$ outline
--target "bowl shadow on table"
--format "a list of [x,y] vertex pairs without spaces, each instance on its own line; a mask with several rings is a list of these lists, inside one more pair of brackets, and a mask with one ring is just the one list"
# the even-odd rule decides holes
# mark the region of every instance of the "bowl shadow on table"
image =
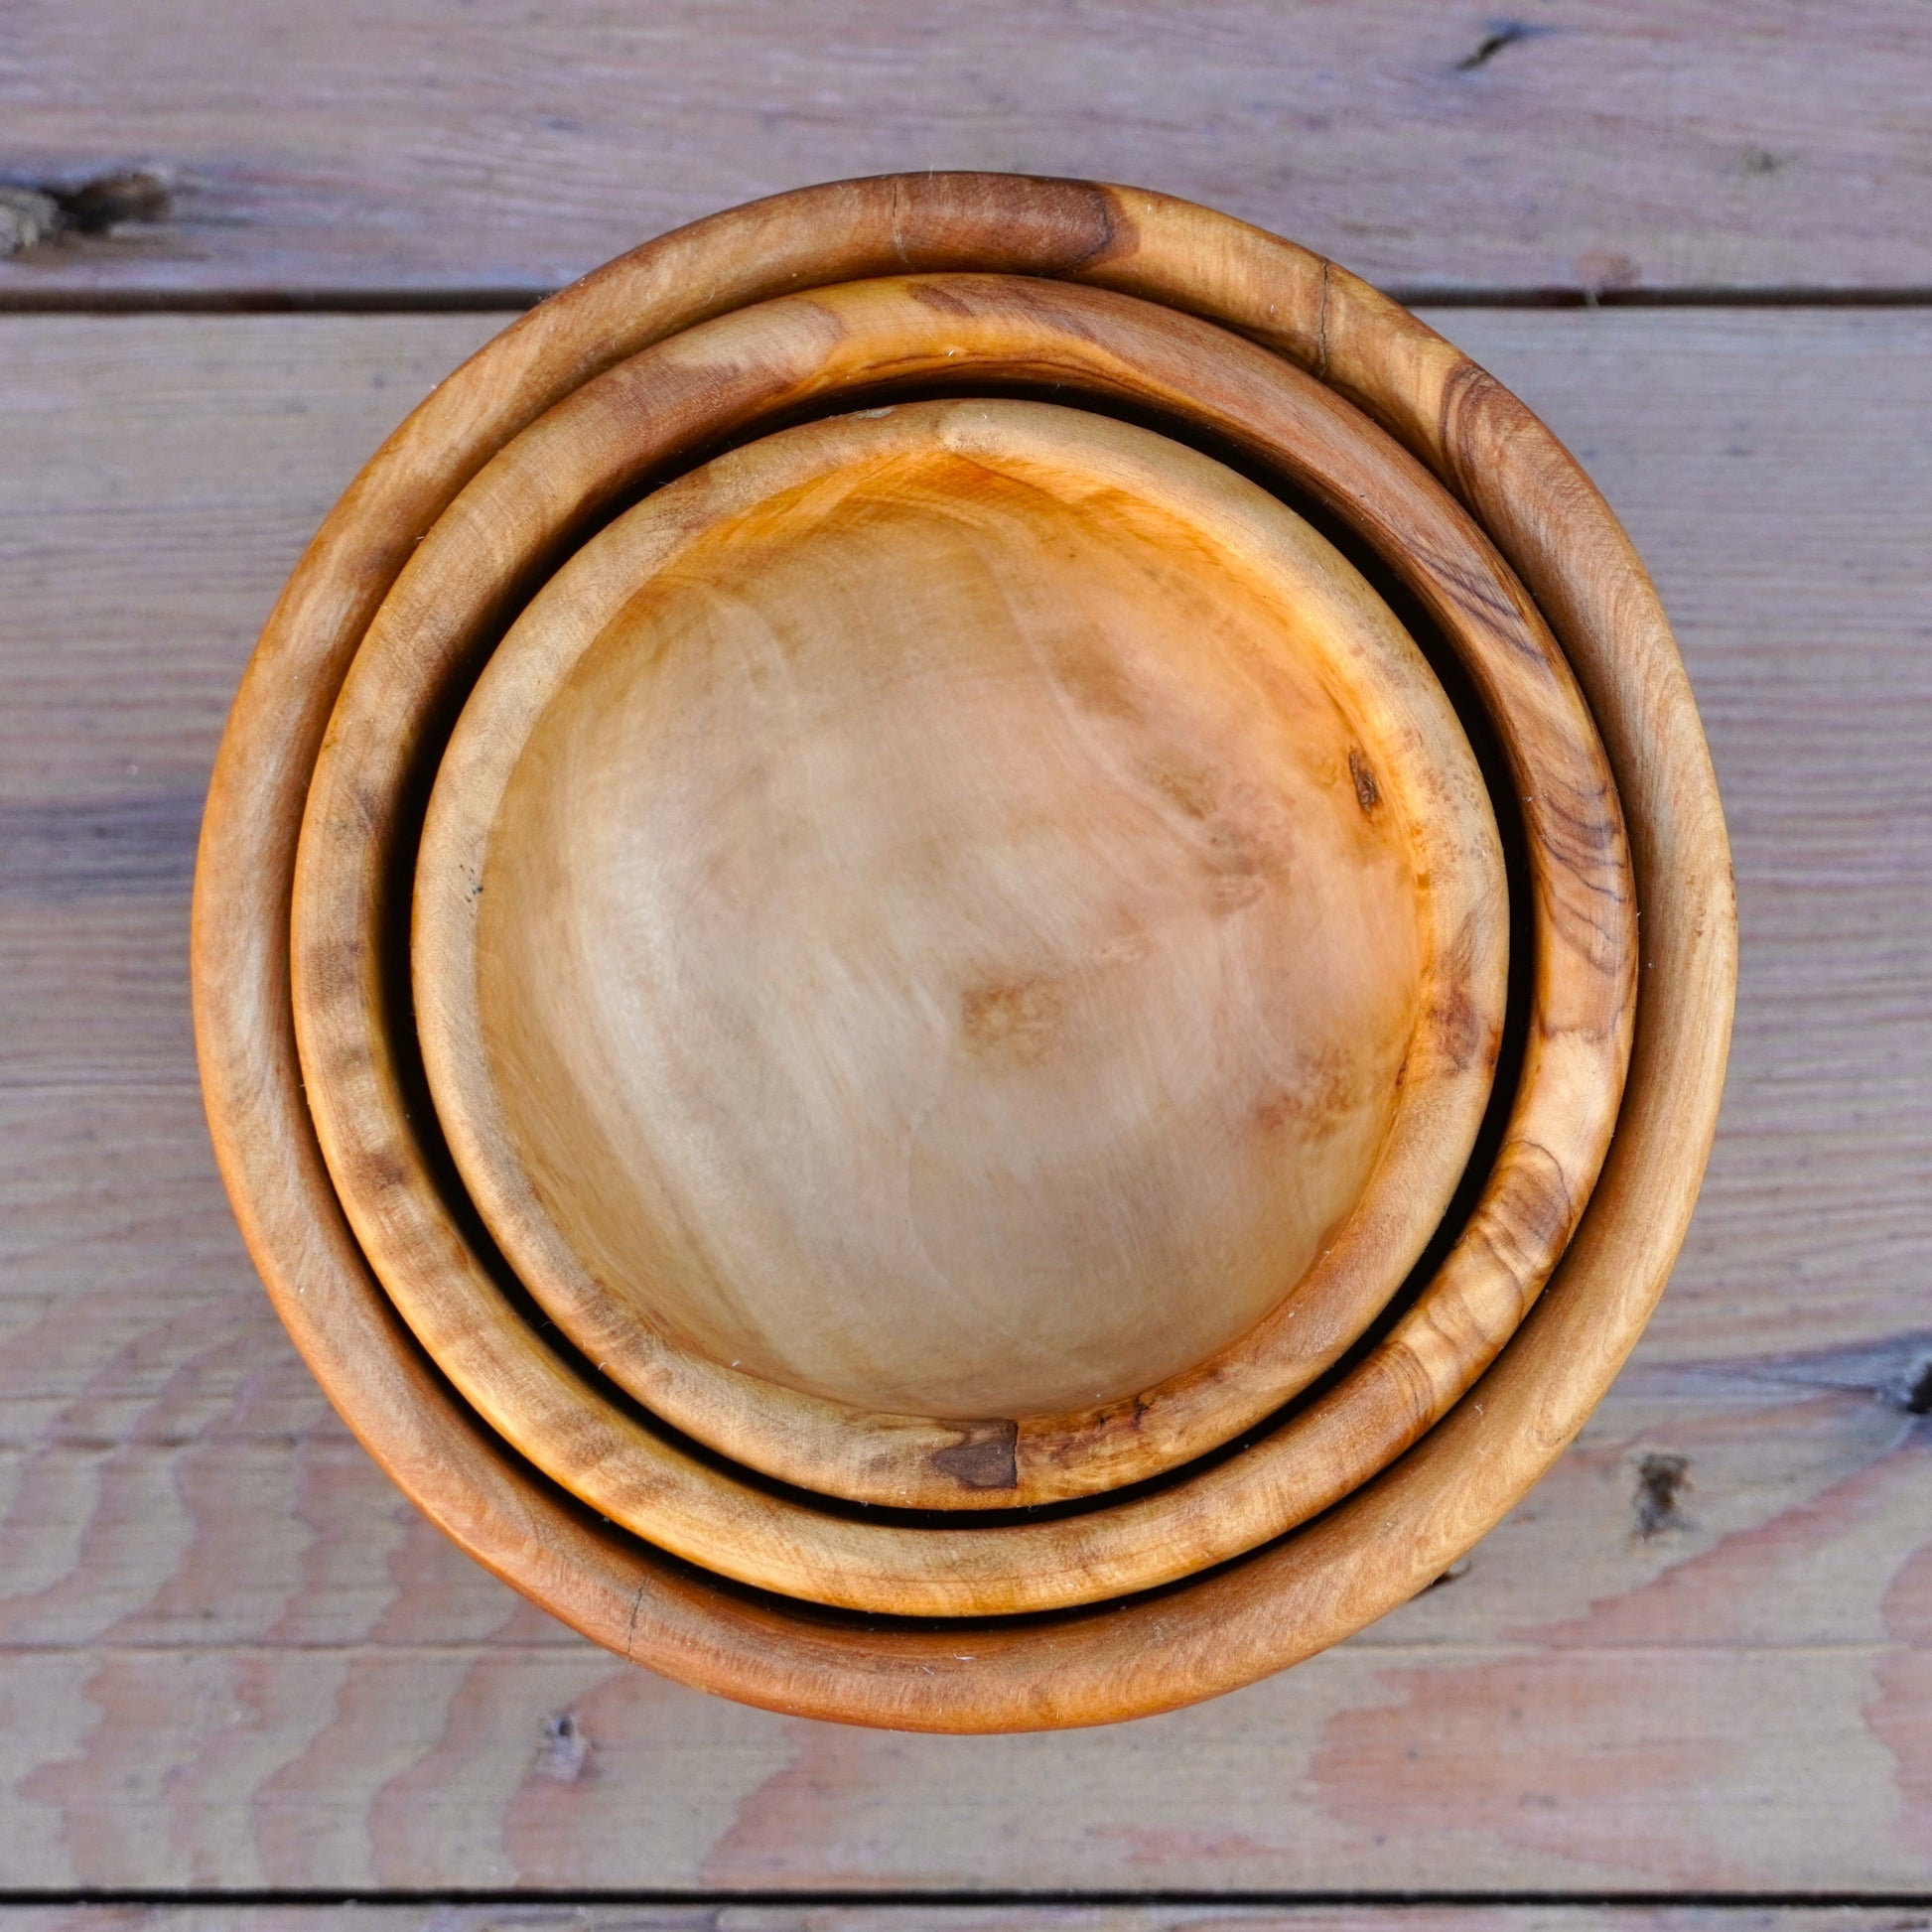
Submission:
[[[880,385],[842,395],[835,410],[805,408],[762,421],[745,435],[708,441],[652,472],[582,522],[527,570],[475,660],[480,669],[529,600],[570,553],[652,491],[730,449],[807,420],[886,404],[971,396],[1060,401],[1151,430],[1200,451],[1265,488],[1313,525],[1367,580],[1419,646],[1463,726],[1491,799],[1509,883],[1510,957],[1504,1031],[1491,1094],[1471,1155],[1447,1213],[1400,1289],[1373,1324],[1323,1376],[1276,1412],[1204,1455],[1143,1481],[1082,1498],[1007,1510],[975,1510],[972,1524],[985,1527],[1079,1516],[1174,1486],[1247,1450],[1344,1381],[1405,1313],[1459,1238],[1490,1174],[1516,1097],[1527,1037],[1535,966],[1527,840],[1511,774],[1492,721],[1457,658],[1413,594],[1344,520],[1227,440],[1160,413],[1069,390],[1067,385],[927,381]],[[570,1370],[661,1440],[737,1481],[836,1518],[956,1530],[957,1515],[854,1502],[800,1490],[732,1461],[669,1426],[597,1371],[535,1303],[498,1250],[463,1185],[439,1127],[416,1041],[410,960],[411,881],[437,763],[475,680],[460,680],[443,698],[408,776],[385,880],[382,980],[402,1092],[447,1210],[522,1320]],[[996,1617],[929,1618],[843,1611],[735,1583],[655,1549],[653,1560],[712,1588],[838,1626],[962,1631],[1108,1614],[1126,1601],[1153,1600],[1253,1561],[1277,1546],[1272,1541],[1216,1567],[1153,1589],[1083,1607]],[[621,1536],[595,1510],[534,1469],[505,1442],[497,1451],[587,1523]],[[412,1338],[411,1349],[443,1380]]]

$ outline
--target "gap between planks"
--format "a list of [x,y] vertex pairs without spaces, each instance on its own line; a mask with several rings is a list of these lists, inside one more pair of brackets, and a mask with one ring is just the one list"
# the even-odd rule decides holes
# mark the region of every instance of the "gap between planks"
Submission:
[[1065,1932],[1206,1932],[1225,1927],[1303,1932],[1370,1932],[1385,1925],[1409,1932],[1552,1932],[1607,1924],[1655,1932],[1762,1925],[1783,1932],[1932,1925],[1932,1894],[1900,1893],[1308,1892],[1175,1890],[991,1891],[512,1891],[508,1890],[212,1891],[133,1889],[74,1894],[0,1891],[0,1926],[140,1926],[161,1932],[210,1920],[262,1932],[322,1932],[351,1926],[370,1932],[427,1924],[417,1914],[429,1909],[435,1932],[569,1928],[580,1932],[835,1932],[837,1927],[1001,1932],[1026,1925]]
[[[520,314],[559,292],[560,285],[532,287],[334,290],[326,287],[268,287],[252,290],[36,290],[0,285],[0,316],[223,315],[279,315],[330,316]],[[1721,286],[1598,290],[1569,286],[1397,286],[1380,291],[1410,309],[1530,311],[1703,309],[1762,311],[1907,309],[1932,307],[1932,286],[1906,285],[1842,288],[1823,286],[1728,288]]]

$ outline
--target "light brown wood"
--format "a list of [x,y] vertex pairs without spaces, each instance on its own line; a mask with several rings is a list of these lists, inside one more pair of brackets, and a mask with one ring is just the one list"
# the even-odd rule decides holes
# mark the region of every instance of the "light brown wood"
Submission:
[[[1632,913],[1615,801],[1589,721],[1539,619],[1480,535],[1401,453],[1306,376],[1194,323],[1089,293],[958,280],[851,285],[715,322],[615,371],[500,454],[419,547],[373,624],[329,728],[298,862],[296,983],[308,1104],[356,1234],[415,1333],[471,1404],[544,1470],[607,1517],[727,1575],[853,1607],[978,1615],[1094,1601],[1221,1563],[1323,1510],[1417,1440],[1488,1364],[1533,1301],[1586,1199],[1614,1117],[1628,1027]],[[678,401],[693,396],[708,420],[884,368],[1082,381],[1192,413],[1344,506],[1389,542],[1389,562],[1431,607],[1496,711],[1530,827],[1537,978],[1521,1082],[1496,1164],[1475,1213],[1438,1275],[1363,1365],[1249,1451],[1158,1494],[1076,1519],[958,1533],[840,1520],[738,1485],[671,1448],[562,1364],[525,1325],[445,1204],[398,1069],[412,1043],[397,1035],[385,999],[386,864],[404,781],[467,657],[488,639],[479,609],[515,579],[514,557],[545,542],[535,503],[557,531],[692,431]],[[716,1389],[609,1299],[584,1301],[590,1357],[654,1406],[665,1377],[680,1376],[679,1417]],[[1334,1356],[1320,1328],[1286,1311],[1212,1366],[1223,1404],[1244,1378],[1252,1416],[1267,1413],[1291,1363]],[[1090,1450],[1146,1467],[1167,1418],[1100,1409]],[[953,1435],[911,1471],[965,1503],[999,1497],[960,1479]],[[1053,1477],[1058,1431],[1036,1443],[1024,1421],[1015,1443],[1015,1475]],[[729,1408],[708,1433],[741,1443],[765,1413],[725,1393]],[[787,1452],[780,1422],[760,1459],[777,1466]]]
[[550,291],[642,237],[775,189],[893,169],[983,167],[1141,181],[1292,234],[1387,287],[1529,290],[1932,287],[1932,243],[1919,214],[1932,194],[1932,60],[1915,0],[1863,0],[1830,11],[1782,0],[1739,16],[1725,0],[1568,0],[1554,8],[1458,9],[1413,0],[1354,7],[1300,0],[1200,0],[1184,9],[1139,0],[1062,10],[1012,0],[821,0],[806,31],[783,0],[658,0],[645,12],[601,0],[540,12],[444,0],[274,12],[180,0],[131,44],[124,10],[106,0],[10,0],[4,158],[11,174],[67,186],[141,164],[170,179],[169,218],[0,259],[0,291]]
[[[1435,676],[1375,593],[1326,541],[1264,490],[1180,445],[1079,410],[1006,401],[874,410],[767,439],[653,495],[572,558],[499,646],[443,759],[416,869],[414,1008],[432,1092],[459,1169],[517,1276],[594,1360],[711,1447],[806,1487],[891,1502],[1033,1501],[1148,1474],[1215,1446],[1303,1388],[1381,1310],[1439,1225],[1473,1148],[1502,1030],[1508,890],[1481,775]],[[1232,1371],[1250,1330],[1273,1313],[1319,1338],[1250,1397]],[[655,1359],[695,1344],[714,1373],[693,1404]],[[1155,1449],[1129,1463],[1115,1446],[1120,1410]]]
[[[877,1722],[974,1727],[1092,1722],[1210,1693],[1311,1653],[1410,1594],[1514,1501],[1581,1423],[1638,1333],[1680,1244],[1714,1127],[1735,971],[1726,851],[1703,739],[1668,629],[1627,540],[1569,457],[1528,413],[1421,325],[1307,251],[1184,205],[1087,186],[981,177],[905,177],[789,197],[719,220],[619,264],[506,337],[404,426],[323,531],[284,597],[232,716],[205,826],[197,931],[199,1035],[216,1140],[259,1255],[311,1260],[292,1325],[313,1358],[382,1384],[353,1398],[354,1414],[394,1437],[389,1463],[424,1495],[423,1435],[448,1430],[446,1401],[377,1327],[359,1267],[341,1275],[328,1341],[312,1320],[325,1245],[345,1240],[332,1201],[318,1219],[317,1171],[293,1077],[275,1099],[288,829],[272,802],[297,784],[326,694],[370,609],[414,545],[399,536],[459,484],[465,468],[585,370],[569,331],[614,299],[625,329],[591,336],[598,359],[680,316],[644,298],[657,275],[714,313],[760,259],[767,277],[846,273],[886,252],[907,266],[929,259],[1077,267],[1239,320],[1375,402],[1440,467],[1480,459],[1501,534],[1559,609],[1597,699],[1646,820],[1651,958],[1675,969],[1656,978],[1639,1035],[1661,1058],[1637,1062],[1646,1090],[1624,1108],[1614,1216],[1585,1220],[1559,1295],[1520,1336],[1507,1367],[1400,1465],[1304,1534],[1170,1598],[1141,1601],[1104,1621],[996,1631],[962,1656],[937,1637],[790,1625],[672,1576],[642,1638],[655,1657],[740,1693]],[[461,1507],[468,1545],[517,1574],[531,1549],[524,1525],[546,1499],[451,1439],[429,1452],[436,1484],[483,1484]],[[632,1554],[592,1540],[569,1565],[569,1618],[637,1655],[644,1590]],[[1582,959],[1617,895],[1580,900]],[[1139,1630],[1148,1621],[1192,1637],[1155,1658]],[[1620,1030],[1613,1020],[1566,1042],[1601,1052]],[[382,533],[360,563],[356,529],[373,510]],[[312,597],[351,622],[297,622]],[[529,378],[514,396],[492,374],[505,357]],[[1508,1454],[1470,1450],[1470,1431],[1500,1433]],[[463,443],[438,448],[441,419],[465,416]],[[243,949],[244,907],[268,901]],[[1389,1541],[1387,1508],[1407,1532]],[[549,343],[548,369],[527,359]],[[1533,509],[1508,494],[1519,479]]]
[[[1,1694],[0,1863],[16,1885],[420,1887],[1155,1888],[1925,1891],[1929,1880],[1922,1761],[1926,1513],[1922,1428],[1893,1406],[1922,1363],[1929,1018],[1912,990],[1932,911],[1922,562],[1932,535],[1932,470],[1922,438],[1932,333],[1913,311],[1613,314],[1460,314],[1438,320],[1583,452],[1655,570],[1695,678],[1734,828],[1747,950],[1725,1118],[1689,1242],[1644,1342],[1581,1441],[1459,1578],[1286,1678],[1175,1716],[1103,1731],[976,1742],[834,1730],[684,1692],[605,1657],[518,1601],[421,1520],[334,1419],[262,1298],[207,1158],[184,1023],[186,827],[160,803],[198,788],[261,611],[362,452],[496,321],[466,316],[0,322],[0,493],[10,532],[0,793],[40,798],[103,828],[6,881],[0,1151]],[[1639,1539],[1631,1507],[1642,1456],[1690,1455],[1678,1526]],[[568,1782],[545,1727],[574,1712],[589,1752]]]

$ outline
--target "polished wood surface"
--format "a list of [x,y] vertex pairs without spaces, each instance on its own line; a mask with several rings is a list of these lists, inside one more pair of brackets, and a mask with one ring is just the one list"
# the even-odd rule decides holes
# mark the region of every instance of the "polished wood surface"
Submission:
[[[889,1725],[997,1729],[1104,1721],[1216,1692],[1309,1655],[1414,1592],[1511,1505],[1582,1423],[1640,1330],[1681,1241],[1715,1122],[1735,972],[1726,847],[1703,738],[1668,630],[1629,543],[1572,459],[1525,410],[1429,330],[1330,263],[1205,210],[1134,191],[987,176],[930,176],[841,185],[731,212],[608,266],[473,358],[390,440],[318,536],[276,610],[231,715],[205,821],[197,902],[198,1035],[215,1142],[259,1259],[285,1289],[292,1332],[354,1415],[393,1441],[387,1464],[435,1514],[448,1496],[466,1546],[614,1646],[756,1701]],[[631,426],[610,401],[638,370],[686,369],[648,418],[660,451],[675,449],[701,394],[708,435],[739,421],[673,342],[583,387],[499,458],[435,544],[399,539],[532,409],[672,318],[716,310],[749,282],[844,274],[883,257],[1070,269],[1240,321],[1384,414],[1448,475],[1473,465],[1497,529],[1560,618],[1629,782],[1651,974],[1608,1196],[1596,1195],[1555,1285],[1501,1369],[1398,1466],[1298,1536],[1168,1598],[1141,1599],[1106,1617],[992,1630],[962,1654],[935,1632],[839,1627],[711,1593],[686,1573],[638,1575],[634,1550],[549,1534],[543,1580],[529,1576],[532,1518],[547,1502],[514,1468],[476,1466],[473,1438],[449,1439],[447,1401],[394,1346],[360,1266],[333,1276],[320,1265],[345,1234],[308,1139],[311,1105],[339,1128],[385,1117],[381,1104],[335,1105],[327,1089],[345,1075],[379,1103],[386,1046],[318,1067],[324,1091],[277,1083],[288,806],[336,670],[397,570],[417,589],[475,540],[469,523],[504,480],[567,528],[621,485]],[[1599,1151],[1609,1086],[1564,1075],[1622,1060],[1630,959],[1613,793],[1581,780],[1523,795],[1539,872],[1538,995],[1584,1006],[1564,1028],[1532,1025],[1524,1092],[1475,1224],[1460,1244],[1491,1330],[1456,1333],[1424,1302],[1411,1311],[1423,1365],[1488,1361],[1535,1292],[1581,1191],[1549,1145],[1520,1131],[1534,1105],[1561,1146]],[[1509,640],[1470,663],[1478,681],[1534,665],[1540,716],[1581,709],[1547,633],[1507,570],[1480,561],[1443,582],[1434,542],[1391,552],[1447,628]],[[377,1013],[373,891],[298,893],[298,920],[359,941],[314,955],[301,1020]],[[507,589],[505,559],[484,556],[467,608],[388,597],[379,623],[415,628],[432,679]],[[305,854],[368,846],[391,790],[359,786],[332,806],[320,785],[310,795]],[[687,1504],[724,1478],[660,1455],[642,1492],[658,1539],[702,1529]],[[484,1279],[452,1230],[425,1222],[393,1286]],[[338,1175],[406,1219],[425,1197],[397,1153],[344,1168]],[[1285,361],[1259,387],[1320,428],[1347,412]],[[951,335],[997,323],[1002,307],[888,288]],[[795,1562],[773,1527],[748,1544],[713,1538],[727,1569]],[[792,1517],[790,1529],[887,1553],[896,1539]],[[376,739],[336,719],[328,742],[338,770]],[[1278,460],[1349,499],[1313,453],[1288,445]],[[401,769],[428,713],[383,722]],[[815,1568],[812,1587],[850,1595],[854,1565]],[[465,1390],[493,1417],[508,1378],[483,1375]],[[792,297],[807,315],[879,291]],[[1352,418],[1344,440],[1360,462],[1382,445]],[[453,1331],[437,1358],[491,1342]],[[815,355],[865,340],[817,332]],[[775,399],[756,365],[748,409]],[[363,1199],[361,1236],[389,1235]],[[1449,1270],[1452,1314],[1471,1286]],[[338,896],[350,917],[312,921]],[[938,1587],[927,1558],[911,1582]]]
[[[729,1576],[845,1605],[957,1615],[1065,1606],[1187,1575],[1265,1542],[1329,1506],[1415,1442],[1489,1364],[1535,1298],[1587,1199],[1615,1112],[1628,1036],[1632,912],[1615,798],[1590,722],[1542,621],[1478,531],[1412,462],[1307,375],[1194,323],[1106,295],[963,278],[833,288],[716,321],[612,371],[500,453],[415,552],[376,620],[334,717],[309,800],[296,899],[298,1016],[311,1108],[359,1239],[413,1330],[479,1413],[599,1513]],[[1238,1457],[1129,1505],[1072,1519],[958,1533],[826,1517],[697,1462],[597,1392],[540,1343],[448,1209],[398,1070],[399,1042],[383,1000],[387,857],[404,777],[517,568],[501,529],[530,530],[533,503],[561,530],[693,432],[682,410],[707,420],[868,378],[880,367],[1057,377],[1190,410],[1386,537],[1389,562],[1429,605],[1494,707],[1530,825],[1537,965],[1523,1074],[1494,1170],[1462,1237],[1416,1303],[1348,1378]],[[606,1299],[579,1311],[604,1320],[589,1353],[650,1403],[676,1375],[676,1413],[719,1402],[713,1436],[768,1425],[767,1463],[788,1453],[783,1421],[656,1347]],[[1218,1409],[1244,1380],[1249,1416],[1266,1415],[1288,1370],[1334,1359],[1334,1327],[1284,1313],[1212,1365]],[[1147,1416],[1094,1411],[1088,1456],[1146,1468],[1177,1404]],[[947,1458],[912,1466],[955,1504],[1001,1500]],[[1054,1479],[1061,1436],[1020,1430],[1015,1474]],[[1337,1244],[1324,1265],[1382,1282],[1373,1241]]]
[[[1912,990],[1932,911],[1923,559],[1932,543],[1928,320],[1908,310],[1456,314],[1433,317],[1583,453],[1654,569],[1696,681],[1736,842],[1746,968],[1725,1122],[1689,1243],[1639,1351],[1574,1449],[1452,1581],[1283,1678],[1173,1716],[1096,1731],[973,1741],[860,1732],[748,1711],[623,1666],[519,1601],[421,1519],[339,1424],[264,1300],[207,1158],[185,1019],[186,887],[207,760],[261,617],[319,517],[397,415],[503,320],[473,316],[74,319],[0,323],[0,495],[11,540],[0,788],[8,809],[0,987],[4,1523],[0,1863],[22,1887],[672,1890],[704,1896],[783,1891],[1187,1889],[1195,1917],[1230,1914],[1224,1893],[1378,1890],[1920,1893],[1930,1884],[1921,1722],[1932,1506],[1924,1424],[1903,1406],[1925,1357],[1920,1257],[1929,1238],[1927,1014]],[[1668,1513],[1648,1462],[1688,1459]]]
[[[1452,640],[1496,715],[1529,822],[1536,976],[1521,1094],[1479,1212],[1446,1265],[1361,1372],[1267,1444],[1268,1483],[1244,1463],[1109,1522],[1062,1530],[1064,1562],[1012,1569],[1040,1534],[1016,1530],[959,1550],[931,1606],[977,1587],[959,1574],[997,1563],[1004,1583],[977,1607],[1015,1607],[1218,1561],[1325,1508],[1441,1417],[1514,1330],[1584,1206],[1614,1118],[1627,1044],[1632,953],[1622,827],[1593,727],[1542,621],[1480,532],[1410,461],[1315,381],[1189,319],[1079,290],[955,276],[938,285],[881,279],[710,322],[609,373],[499,454],[411,557],[343,697],[312,798],[298,922],[312,935],[301,1020],[313,1037],[308,1091],[358,1233],[422,1340],[495,1423],[566,1486],[637,1529],[667,1484],[690,1496],[691,1468],[539,1349],[441,1200],[441,1179],[413,1127],[383,999],[393,814],[449,688],[489,633],[487,612],[516,582],[515,555],[548,547],[585,512],[715,418],[865,383],[880,370],[1059,380],[1175,413],[1238,444],[1365,528]],[[1069,1478],[1148,1473],[1188,1412],[1173,1398],[1150,1414],[1133,1405],[1093,1410],[1080,1461],[1062,1457],[1064,1427],[1020,1425],[1005,1488],[956,1463],[958,1435],[911,1431],[883,1473],[864,1455],[832,1487],[946,1508],[1068,1493]],[[675,1356],[611,1298],[585,1295],[573,1323],[580,1345],[642,1401],[763,1466],[787,1466],[798,1431],[770,1396],[754,1408],[691,1356]],[[1373,1240],[1343,1240],[1322,1261],[1341,1296],[1309,1297],[1199,1378],[1195,1393],[1222,1425],[1231,1408],[1258,1419],[1334,1358],[1361,1323],[1311,1314],[1386,1293]],[[705,1481],[705,1502],[648,1531],[691,1538],[730,1493]],[[746,1535],[703,1531],[712,1561],[745,1562]],[[1138,1551],[1139,1570],[1096,1565],[1094,1538]],[[793,1538],[831,1535],[805,1516]]]
[[[1272,1311],[1322,1336],[1263,1399],[1295,1395],[1399,1287],[1443,1216],[1473,1147],[1502,1026],[1508,891],[1481,775],[1434,675],[1370,586],[1310,526],[1254,484],[1180,445],[1082,411],[1010,401],[869,411],[760,442],[648,498],[571,560],[499,646],[444,757],[417,866],[415,1011],[432,1090],[458,1166],[520,1280],[599,1364],[715,1448],[808,1487],[887,1501],[1029,1500],[1145,1474],[1212,1447],[1254,1419],[1249,1400],[1220,1415],[1218,1358]],[[655,1358],[690,1343],[742,1377],[696,1406]],[[1128,1466],[1086,1411],[1124,1408],[1159,1450]],[[818,1397],[738,1428],[738,1404],[768,1410],[783,1391]]]

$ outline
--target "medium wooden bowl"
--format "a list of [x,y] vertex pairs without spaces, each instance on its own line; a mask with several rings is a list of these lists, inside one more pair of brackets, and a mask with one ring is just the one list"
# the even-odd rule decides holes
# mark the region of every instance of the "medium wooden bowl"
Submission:
[[[1583,1423],[1640,1330],[1681,1242],[1716,1122],[1734,982],[1735,931],[1722,814],[1690,691],[1641,562],[1587,478],[1530,413],[1427,328],[1321,258],[1205,209],[1133,191],[988,176],[910,176],[805,191],[696,224],[609,266],[534,312],[439,388],[382,450],[326,522],[276,609],[233,709],[211,789],[197,880],[195,973],[198,1037],[214,1144],[242,1228],[286,1325],[340,1410],[419,1506],[479,1559],[598,1642],[687,1681],[788,1712],[914,1728],[987,1731],[1103,1722],[1173,1707],[1251,1680],[1333,1642],[1427,1584],[1514,1504]],[[1557,626],[1600,724],[1628,817],[1647,945],[1630,1084],[1605,1173],[1560,1271],[1479,1391],[1365,1493],[1249,1561],[1139,1605],[974,1633],[871,1625],[744,1596],[596,1524],[516,1465],[416,1355],[349,1233],[330,1183],[302,1096],[288,984],[287,911],[302,799],[332,706],[362,632],[424,531],[498,447],[602,367],[706,317],[786,289],[909,268],[1011,270],[1103,282],[1228,322],[1357,400],[1446,478],[1478,514]]]
[[[1628,1033],[1632,903],[1614,793],[1587,714],[1538,614],[1473,524],[1370,423],[1305,375],[1215,330],[1134,301],[1079,290],[950,278],[847,285],[722,317],[589,384],[498,455],[425,537],[373,623],[344,688],[311,787],[294,903],[296,1005],[309,1102],[351,1224],[412,1328],[470,1402],[539,1466],[618,1524],[737,1580],[859,1609],[963,1615],[1063,1607],[1167,1582],[1250,1549],[1336,1500],[1415,1440],[1487,1363],[1539,1290],[1588,1192],[1614,1118]],[[1389,560],[1428,603],[1493,710],[1520,788],[1530,844],[1535,974],[1522,1079],[1496,1166],[1461,1240],[1366,1366],[1245,1454],[1136,1503],[1071,1519],[953,1533],[847,1519],[744,1484],[685,1453],[568,1368],[518,1316],[449,1206],[397,1064],[415,1045],[408,1019],[384,1002],[386,896],[409,774],[429,759],[432,725],[494,636],[488,619],[532,543],[532,504],[561,532],[685,436],[680,397],[712,425],[871,380],[881,368],[1098,381],[1127,396],[1164,397],[1258,450],[1390,545]],[[1297,1321],[1277,1323],[1228,1368],[1256,1377],[1319,1343]]]
[[432,1094],[463,1180],[514,1271],[563,1330],[668,1420],[718,1450],[808,1489],[901,1503],[965,1494],[1018,1502],[1104,1488],[1123,1462],[1094,1410],[1125,1410],[1159,1447],[1134,1476],[1193,1457],[1255,1421],[1247,1340],[1265,1320],[1322,1336],[1260,1400],[1286,1401],[1381,1311],[1440,1224],[1466,1166],[1488,1096],[1505,996],[1508,886],[1483,780],[1442,687],[1380,599],[1327,541],[1266,491],[1184,445],[1080,410],[1010,400],[864,411],[764,438],[653,494],[573,557],[498,646],[444,756],[416,869],[414,1008]]

